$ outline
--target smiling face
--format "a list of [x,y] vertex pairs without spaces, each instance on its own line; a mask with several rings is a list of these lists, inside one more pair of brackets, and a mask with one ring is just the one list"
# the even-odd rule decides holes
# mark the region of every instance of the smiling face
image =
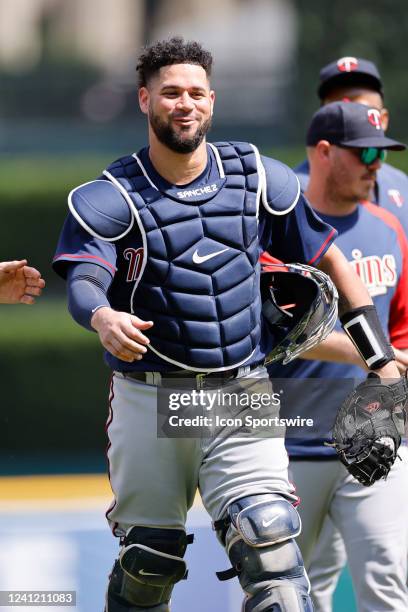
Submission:
[[139,88],[139,102],[141,110],[148,116],[150,139],[157,139],[161,144],[178,153],[190,153],[196,150],[203,141],[210,127],[215,95],[210,87],[207,75],[203,67],[199,65],[185,63],[163,66],[157,73],[151,77],[145,87]]

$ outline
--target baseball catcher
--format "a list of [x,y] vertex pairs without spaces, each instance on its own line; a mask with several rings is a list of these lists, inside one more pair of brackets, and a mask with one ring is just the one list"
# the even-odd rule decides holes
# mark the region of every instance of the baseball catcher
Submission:
[[[108,165],[101,176],[70,191],[69,210],[53,265],[68,282],[69,308],[75,320],[98,334],[112,373],[107,431],[109,472],[114,498],[106,514],[114,535],[120,538],[121,549],[109,579],[104,612],[169,612],[173,587],[188,574],[183,557],[189,540],[185,530],[186,517],[198,487],[204,504],[233,568],[220,578],[237,576],[244,592],[243,611],[248,612],[312,612],[313,606],[301,553],[295,541],[300,532],[297,497],[287,474],[288,461],[283,438],[256,436],[250,439],[239,436],[157,439],[157,407],[159,388],[185,377],[191,391],[201,390],[207,398],[217,376],[216,389],[248,376],[255,379],[265,377],[264,359],[278,347],[280,358],[290,358],[291,349],[299,350],[320,334],[308,326],[317,319],[322,333],[328,328],[320,325],[320,314],[329,314],[327,321],[335,321],[335,291],[328,300],[318,290],[324,277],[296,275],[301,295],[285,286],[291,272],[260,282],[259,255],[266,251],[276,259],[314,265],[332,278],[342,301],[342,311],[352,315],[348,328],[368,360],[370,369],[385,377],[399,376],[393,353],[377,331],[378,324],[367,291],[333,241],[337,231],[317,217],[302,194],[297,177],[283,164],[261,155],[253,144],[242,142],[207,143],[204,137],[210,126],[215,97],[209,81],[213,56],[196,42],[175,37],[146,48],[139,59],[139,105],[148,122],[149,145]],[[282,336],[267,327],[266,317],[282,327]]]

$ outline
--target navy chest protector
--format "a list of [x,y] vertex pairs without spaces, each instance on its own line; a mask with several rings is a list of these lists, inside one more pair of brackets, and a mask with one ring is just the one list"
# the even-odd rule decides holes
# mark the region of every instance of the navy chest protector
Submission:
[[280,209],[276,211],[269,209],[265,171],[256,148],[248,143],[217,143],[217,147],[211,145],[219,171],[219,179],[207,185],[192,189],[175,186],[167,191],[160,191],[151,180],[137,155],[121,158],[108,167],[104,174],[109,181],[94,181],[78,188],[69,195],[70,209],[79,222],[93,235],[112,242],[124,236],[135,225],[142,235],[144,255],[140,278],[136,281],[129,308],[130,312],[145,320],[152,320],[155,324],[149,331],[150,349],[176,367],[196,371],[221,371],[239,366],[249,359],[260,341],[261,325],[260,267],[258,261],[260,253],[257,230],[260,200],[271,213],[284,214],[296,204],[298,193],[285,193],[287,168],[277,162],[277,176],[283,179],[275,190]]

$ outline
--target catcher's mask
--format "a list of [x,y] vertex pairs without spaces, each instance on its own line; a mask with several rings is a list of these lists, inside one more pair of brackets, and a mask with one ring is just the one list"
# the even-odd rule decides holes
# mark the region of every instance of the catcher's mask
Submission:
[[276,338],[277,344],[266,359],[266,364],[282,360],[282,364],[287,364],[302,353],[316,345],[326,338],[332,330],[336,322],[338,311],[337,307],[338,295],[336,288],[329,277],[318,269],[302,264],[268,264],[262,266],[261,281],[262,313]]

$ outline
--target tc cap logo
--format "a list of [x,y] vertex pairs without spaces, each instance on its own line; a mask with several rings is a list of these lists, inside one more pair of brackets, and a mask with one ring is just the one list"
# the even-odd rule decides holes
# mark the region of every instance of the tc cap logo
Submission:
[[379,110],[377,109],[368,109],[367,114],[369,123],[373,125],[377,130],[381,130],[381,115]]
[[337,62],[337,66],[340,72],[350,72],[356,70],[358,67],[358,60],[354,57],[341,57]]

